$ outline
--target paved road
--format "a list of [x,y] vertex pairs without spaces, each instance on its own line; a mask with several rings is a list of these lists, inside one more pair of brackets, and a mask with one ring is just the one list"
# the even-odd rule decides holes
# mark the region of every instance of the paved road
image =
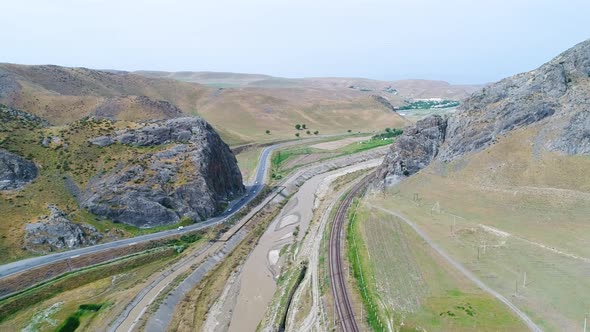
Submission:
[[241,198],[232,202],[224,213],[218,216],[196,224],[184,227],[182,230],[173,229],[126,239],[106,243],[43,256],[26,259],[7,264],[0,266],[0,279],[5,277],[31,269],[70,258],[70,257],[89,254],[136,244],[141,242],[154,240],[167,237],[173,234],[180,234],[203,229],[219,224],[226,220],[255,198],[264,184],[266,173],[270,163],[270,154],[277,148],[290,144],[300,143],[300,141],[289,143],[283,143],[270,146],[263,149],[260,156],[254,182],[247,187],[247,194]]
[[496,298],[506,305],[512,311],[524,322],[531,331],[538,332],[542,332],[542,329],[531,320],[528,316],[505,297],[488,286],[468,270],[460,263],[451,257],[441,248],[435,243],[420,229],[409,219],[399,213],[371,204],[366,204],[371,207],[395,216],[406,223],[408,225],[443,258],[454,267],[483,290]]
[[[220,241],[209,243],[195,253],[181,260],[165,270],[152,282],[141,290],[110,325],[108,331],[131,331],[143,315],[147,309],[167,286],[180,275],[188,271],[194,270],[194,265],[199,264],[198,270],[201,272],[192,272],[192,276],[186,279],[182,283],[184,292],[193,288],[186,286],[192,283],[197,284],[201,279],[219,260],[214,260],[223,257],[230,246],[236,244],[234,238],[241,238],[246,230],[241,227],[248,221],[279,194],[281,190],[275,190],[275,194],[269,195],[266,199],[253,209],[229,230],[223,236]],[[164,305],[170,308],[182,299],[184,293],[178,291],[178,285],[166,298]],[[162,314],[160,308],[155,315],[158,321],[155,325],[162,325],[167,326],[171,318],[166,311]],[[148,326],[153,324],[148,321]]]
[[174,234],[181,234],[207,228],[221,223],[225,221],[254,199],[264,186],[267,170],[270,164],[270,157],[273,151],[278,148],[322,139],[339,135],[324,135],[315,137],[280,143],[266,147],[262,151],[259,159],[254,182],[247,186],[247,193],[242,197],[230,203],[227,210],[223,214],[199,223],[185,227],[181,230],[173,229],[140,236],[72,250],[21,260],[0,266],[0,279],[18,273],[45,265],[68,259],[68,258],[95,253],[147,241],[150,241],[170,236]]

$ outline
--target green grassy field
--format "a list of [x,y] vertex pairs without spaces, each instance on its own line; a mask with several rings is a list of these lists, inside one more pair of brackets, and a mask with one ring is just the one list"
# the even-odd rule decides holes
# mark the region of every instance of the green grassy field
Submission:
[[409,218],[435,242],[489,286],[510,300],[546,331],[570,331],[581,330],[590,302],[590,248],[587,244],[590,240],[590,202],[588,170],[590,166],[590,158],[582,156],[568,156],[545,152],[534,156],[533,149],[536,134],[535,128],[516,132],[502,139],[490,148],[447,164],[435,164],[399,184],[386,193],[370,196],[369,203],[403,214]]
[[[392,144],[395,139],[369,139],[367,136],[367,141],[356,142],[331,150],[321,149],[308,145],[301,145],[293,146],[277,150],[272,154],[271,161],[271,177],[279,179],[298,168],[313,163],[338,157],[357,153],[379,147]],[[333,139],[322,141],[316,141],[311,145],[315,145],[321,142],[337,141],[339,139]],[[355,136],[347,136],[350,137],[357,137]]]
[[386,330],[387,325],[391,329],[405,331],[525,331],[526,327],[502,304],[494,298],[480,290],[458,272],[448,265],[410,228],[396,218],[361,204],[357,212],[355,221],[349,230],[348,245],[350,245],[349,259],[353,264],[358,287],[368,312],[366,320],[377,331]]
[[[435,201],[426,192],[418,191],[419,202],[413,201],[414,190],[410,193],[401,191],[396,194],[374,199],[375,205],[401,212],[412,219],[423,230],[457,260],[461,262],[487,284],[511,300],[547,331],[560,331],[580,328],[590,297],[585,290],[590,288],[590,262],[575,251],[569,251],[566,245],[556,246],[561,241],[584,239],[584,234],[568,236],[575,228],[574,224],[555,231],[543,230],[542,220],[558,220],[567,216],[571,217],[578,213],[580,219],[589,213],[572,206],[561,211],[556,209],[539,210],[508,205],[493,194],[487,195],[473,191],[458,192],[447,188]],[[542,242],[541,237],[553,236],[552,244]],[[442,212],[437,212],[440,205]]]

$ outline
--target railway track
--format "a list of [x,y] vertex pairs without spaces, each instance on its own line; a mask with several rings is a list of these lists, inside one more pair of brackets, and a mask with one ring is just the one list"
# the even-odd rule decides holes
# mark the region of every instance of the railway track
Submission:
[[329,263],[332,292],[338,317],[337,322],[343,332],[359,332],[360,330],[354,316],[354,312],[348,292],[345,278],[346,274],[343,270],[343,261],[341,253],[342,247],[342,237],[344,226],[347,221],[347,212],[354,198],[364,189],[371,178],[373,177],[374,173],[370,173],[352,188],[346,195],[344,199],[338,207],[333,220],[329,241]]

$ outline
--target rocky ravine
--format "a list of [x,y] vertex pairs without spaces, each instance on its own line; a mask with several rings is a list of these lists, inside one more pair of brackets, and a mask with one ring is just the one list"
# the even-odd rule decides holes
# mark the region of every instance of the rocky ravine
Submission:
[[33,162],[26,160],[19,156],[4,150],[0,150],[0,190],[6,190],[17,189],[22,187],[37,177],[38,172],[37,168]]
[[545,149],[567,154],[590,154],[590,39],[562,53],[536,70],[516,75],[490,85],[475,93],[464,101],[460,109],[447,119],[435,116],[417,122],[415,126],[406,128],[403,135],[392,145],[390,150],[378,172],[378,176],[387,186],[394,183],[417,172],[428,165],[435,158],[447,162],[465,154],[483,149],[496,141],[497,138],[516,129],[537,123],[553,134],[543,138],[542,142]]
[[196,221],[209,217],[222,210],[224,202],[244,192],[241,174],[234,155],[209,124],[200,118],[189,117],[154,122],[144,125],[138,129],[118,131],[115,135],[98,137],[90,141],[94,144],[104,146],[115,144],[123,144],[141,147],[162,146],[166,148],[154,153],[145,153],[137,164],[120,164],[110,172],[93,178],[82,194],[81,205],[96,215],[116,221],[142,227],[150,227],[175,223],[185,216]]

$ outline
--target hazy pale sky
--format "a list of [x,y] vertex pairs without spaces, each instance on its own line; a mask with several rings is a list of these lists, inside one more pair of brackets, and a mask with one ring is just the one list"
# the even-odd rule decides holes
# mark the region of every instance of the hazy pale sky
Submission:
[[533,69],[569,47],[590,37],[590,0],[321,0],[15,0],[3,0],[0,10],[0,62],[31,64],[53,64],[105,69],[137,70],[142,69],[176,71],[225,71],[267,74],[288,77],[332,76],[361,77],[389,80],[405,78],[441,79],[456,83],[480,83],[494,81],[516,73]]

